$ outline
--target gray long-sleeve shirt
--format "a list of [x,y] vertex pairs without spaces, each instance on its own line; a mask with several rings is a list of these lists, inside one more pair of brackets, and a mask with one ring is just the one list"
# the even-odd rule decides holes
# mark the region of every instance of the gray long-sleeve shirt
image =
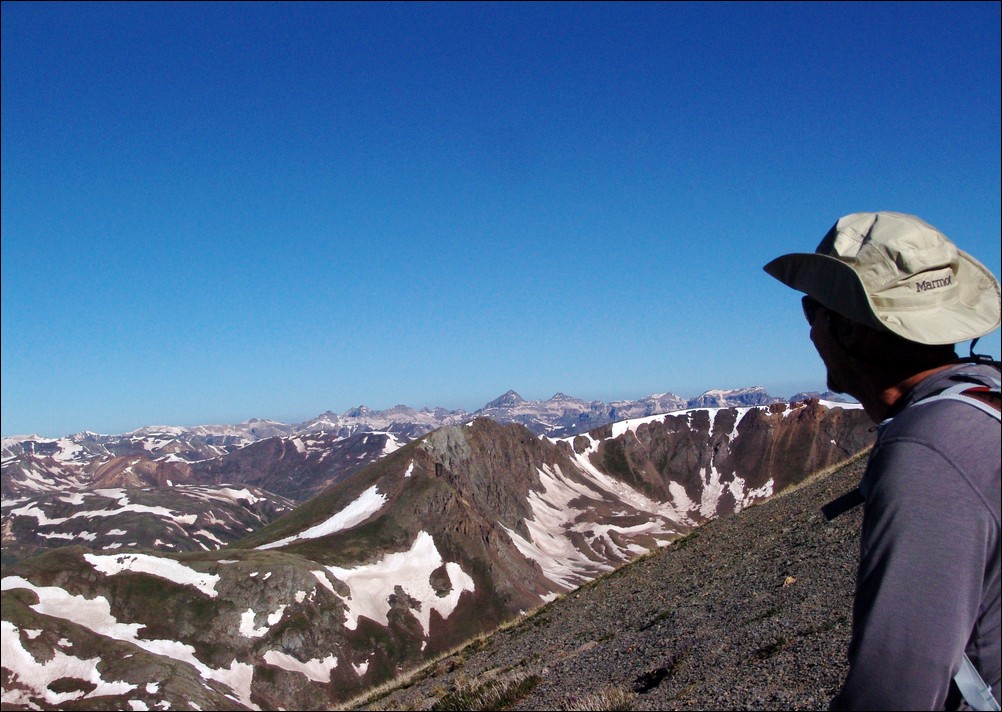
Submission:
[[906,398],[906,407],[883,425],[860,487],[865,503],[849,659],[850,669],[841,692],[832,700],[831,709],[965,709],[966,705],[950,682],[965,651],[999,700],[1000,690],[1000,625],[1000,422],[971,405],[945,400],[916,405],[921,399],[948,386],[958,374],[987,374],[998,378],[998,372],[986,366],[959,365],[922,381]]

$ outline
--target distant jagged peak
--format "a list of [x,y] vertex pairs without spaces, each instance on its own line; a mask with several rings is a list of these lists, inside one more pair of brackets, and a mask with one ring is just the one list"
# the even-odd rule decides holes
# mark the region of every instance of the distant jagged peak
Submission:
[[418,410],[405,404],[399,404],[384,410],[374,410],[364,405],[346,411],[339,418],[335,416],[332,422],[339,425],[369,425],[382,427],[395,423],[419,423],[425,426],[433,426],[444,425],[462,414],[462,411],[448,411],[442,408]]
[[320,423],[324,422],[329,423],[336,424],[340,422],[340,416],[331,410],[328,410],[306,422],[313,423]]
[[465,414],[465,411],[461,409],[449,409],[442,407],[428,408],[430,407],[422,407],[419,412],[420,414],[432,416],[438,418],[445,418],[455,416],[461,416]]
[[671,403],[684,404],[686,399],[674,393],[668,392],[649,394],[639,400],[642,402]]
[[706,391],[702,395],[724,395],[731,396],[755,393],[766,393],[765,389],[761,386],[752,386],[748,387],[745,387],[733,389],[713,389]]
[[586,404],[587,402],[579,398],[574,397],[562,392],[558,392],[549,398],[547,402],[552,403],[565,403]]
[[328,410],[311,419],[295,426],[295,433],[316,432],[324,432],[330,430],[337,430],[344,426],[342,417],[332,411]]
[[387,416],[404,416],[411,417],[417,415],[418,411],[411,407],[404,404],[398,404],[382,412],[382,415]]
[[790,397],[788,401],[793,403],[812,399],[822,401],[838,403],[853,403],[857,401],[838,393],[833,392],[829,390],[822,393],[816,391],[800,392]]
[[707,407],[725,407],[744,406],[765,405],[782,400],[771,396],[761,385],[743,388],[733,389],[711,389],[688,401],[688,408]]
[[343,418],[362,418],[372,415],[372,410],[363,404],[345,411],[342,415]]
[[525,399],[513,390],[508,390],[506,393],[491,401],[484,406],[484,410],[494,408],[505,408],[516,407],[525,403]]

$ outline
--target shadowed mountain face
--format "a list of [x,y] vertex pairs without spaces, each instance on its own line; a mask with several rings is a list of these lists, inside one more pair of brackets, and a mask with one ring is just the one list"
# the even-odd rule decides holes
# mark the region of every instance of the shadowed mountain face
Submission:
[[706,521],[757,502],[870,444],[869,422],[859,408],[833,408],[811,401],[802,404],[696,410],[615,423],[584,435],[558,439],[539,437],[520,425],[478,419],[467,425],[439,429],[393,452],[242,541],[218,551],[171,556],[66,548],[10,566],[3,579],[4,704],[14,706],[80,704],[96,709],[138,703],[151,708],[316,708],[330,705],[614,569],[649,550],[666,545]]

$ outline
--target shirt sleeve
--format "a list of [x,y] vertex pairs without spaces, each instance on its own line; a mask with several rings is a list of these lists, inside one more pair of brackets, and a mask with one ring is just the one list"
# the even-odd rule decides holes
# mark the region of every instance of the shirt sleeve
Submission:
[[958,664],[977,620],[990,541],[990,518],[984,505],[953,463],[928,443],[903,439],[880,444],[863,479],[866,497],[847,679],[840,693],[832,701],[831,709],[943,709]]

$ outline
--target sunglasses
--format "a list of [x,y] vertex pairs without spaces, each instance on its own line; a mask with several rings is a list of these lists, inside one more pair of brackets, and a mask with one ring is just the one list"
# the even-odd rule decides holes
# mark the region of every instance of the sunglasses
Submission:
[[822,304],[810,296],[805,295],[801,301],[804,315],[809,325],[813,326],[817,318],[819,310],[824,308]]

